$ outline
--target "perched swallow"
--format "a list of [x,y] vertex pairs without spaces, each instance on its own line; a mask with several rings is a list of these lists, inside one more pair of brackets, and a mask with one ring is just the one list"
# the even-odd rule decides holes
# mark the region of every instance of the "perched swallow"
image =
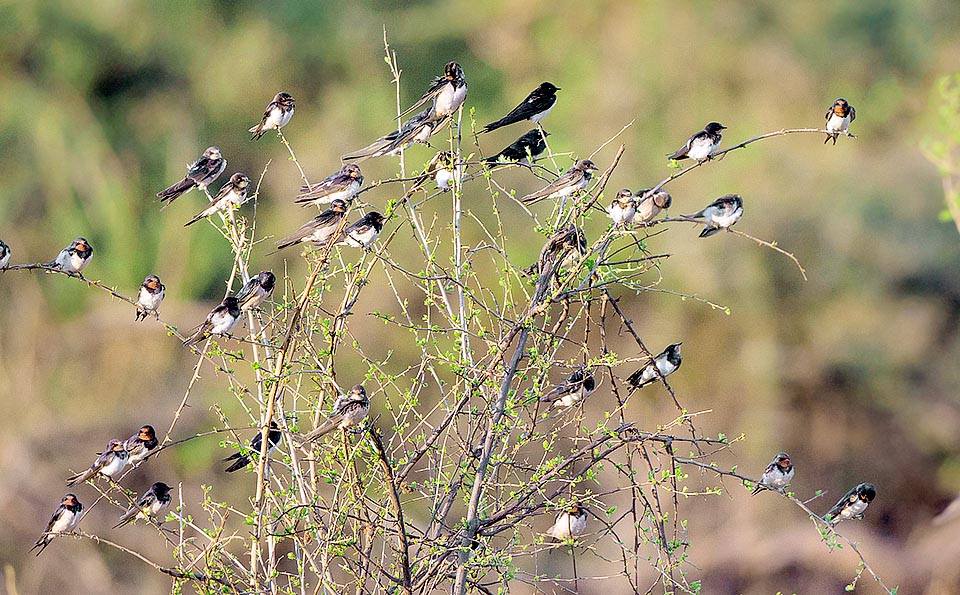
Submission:
[[615,227],[625,227],[631,224],[636,214],[637,206],[637,201],[632,192],[628,189],[621,189],[612,202],[608,210],[609,215]]
[[408,114],[428,101],[433,100],[433,107],[437,117],[450,116],[464,103],[467,92],[467,85],[462,67],[456,61],[451,61],[444,67],[444,75],[435,78],[422,97],[412,106],[405,111],[402,115]]
[[338,171],[332,174],[319,183],[301,187],[301,192],[294,202],[306,205],[311,203],[318,206],[322,204],[329,203],[336,199],[347,201],[352,200],[360,189],[364,179],[359,167],[354,164],[345,164]]
[[80,520],[83,507],[75,494],[68,493],[61,500],[61,502],[53,514],[45,530],[34,546],[30,551],[40,548],[36,555],[39,556],[54,538],[59,534],[71,531],[76,527]]
[[86,239],[82,237],[78,237],[68,246],[61,251],[55,260],[45,263],[44,266],[58,269],[70,273],[80,274],[87,267],[92,259],[93,251],[92,247]]
[[325,424],[306,435],[301,440],[302,445],[316,440],[335,429],[347,430],[358,426],[368,414],[370,409],[370,401],[363,386],[358,384],[353,387],[349,393],[338,396],[333,406],[332,414]]
[[553,198],[565,198],[586,189],[592,177],[592,173],[598,170],[597,166],[590,160],[579,160],[562,175],[542,189],[521,197],[520,201],[526,204],[534,204],[543,200]]
[[333,236],[340,224],[348,207],[347,203],[341,199],[334,199],[328,209],[303,225],[295,232],[277,243],[278,250],[304,242],[313,242],[319,244],[324,244]]
[[367,249],[374,242],[381,233],[384,221],[384,216],[377,212],[372,211],[359,220],[348,226],[338,235],[335,244]]
[[[232,473],[244,468],[252,461],[252,455],[259,455],[262,448],[262,432],[258,432],[251,440],[246,455],[242,452],[238,452],[224,459],[223,462],[236,461],[224,471]],[[281,439],[282,434],[274,420],[269,423],[267,456],[268,456],[275,450]]]
[[672,204],[672,198],[670,194],[665,191],[660,190],[649,196],[650,189],[636,191],[637,203],[637,209],[634,223],[648,223],[658,216],[661,211],[669,209]]
[[158,276],[152,274],[147,276],[141,285],[138,296],[137,307],[136,320],[141,321],[145,320],[148,314],[156,315],[165,295],[165,287]]
[[236,296],[240,310],[245,311],[257,308],[272,295],[275,287],[276,279],[275,275],[270,271],[262,271],[255,276],[251,277],[243,287],[239,291]]
[[535,89],[518,105],[504,117],[485,126],[481,133],[485,133],[510,124],[524,120],[528,120],[537,123],[549,114],[557,100],[556,91],[561,89],[548,82],[543,82]]
[[[634,372],[628,377],[627,382],[636,389],[641,388],[651,383],[658,381],[660,376],[665,377],[671,374],[680,367],[682,360],[680,350],[681,343],[676,343],[668,346],[650,362]],[[656,374],[659,369],[660,375]]]
[[146,459],[150,454],[156,450],[159,444],[154,428],[150,425],[143,425],[136,434],[133,435],[125,441],[124,448],[129,454],[128,464],[133,466]]
[[718,149],[722,139],[721,130],[726,129],[726,127],[716,122],[710,122],[704,129],[692,135],[683,147],[679,148],[675,153],[669,156],[669,159],[676,160],[687,158],[695,159],[699,162],[709,159]]
[[0,269],[6,268],[9,262],[11,253],[10,247],[1,240],[0,241]]
[[250,181],[246,175],[238,172],[232,175],[229,181],[221,187],[218,193],[211,203],[184,225],[186,227],[204,218],[219,212],[227,211],[228,209],[242,205],[247,199],[247,194]]
[[201,157],[188,167],[188,172],[184,179],[168,188],[157,193],[159,200],[171,203],[183,194],[196,187],[202,191],[219,177],[225,169],[226,163],[222,156],[218,147],[212,146],[206,149]]
[[284,91],[276,94],[273,100],[266,108],[260,123],[250,128],[248,131],[253,134],[251,140],[255,140],[261,138],[268,130],[278,130],[287,124],[293,116],[295,105],[295,101],[293,97]]
[[374,157],[398,155],[400,151],[415,143],[428,144],[431,137],[439,131],[449,120],[449,115],[443,116],[438,116],[431,105],[404,122],[399,129],[381,137],[366,147],[357,151],[342,156],[341,160],[345,161],[356,160],[363,160]]
[[832,139],[835,146],[838,137],[841,133],[849,135],[848,129],[851,122],[855,120],[856,116],[855,108],[851,105],[843,98],[837,98],[834,103],[827,111],[825,116],[827,135],[823,144]]
[[555,523],[547,532],[548,535],[560,541],[567,541],[583,533],[586,529],[587,511],[577,502],[573,502],[569,508],[563,510],[557,515]]
[[208,314],[206,318],[183,343],[185,347],[199,342],[211,335],[224,335],[229,333],[239,321],[240,311],[237,298],[232,296],[228,296]]
[[698,236],[702,238],[709,237],[722,230],[731,227],[741,219],[743,212],[743,205],[741,196],[736,194],[728,194],[717,199],[699,212],[685,216],[688,218],[695,219],[704,218],[705,227]]
[[427,170],[432,176],[438,188],[444,190],[449,190],[454,181],[455,177],[462,173],[462,166],[453,167],[453,157],[450,151],[439,151],[428,166]]
[[537,263],[526,271],[530,274],[542,274],[557,263],[552,272],[577,265],[587,251],[587,242],[583,230],[571,224],[567,229],[556,232],[548,241],[542,249]]
[[112,528],[116,529],[125,525],[137,519],[156,519],[162,511],[168,507],[171,501],[170,491],[171,487],[162,482],[156,482],[137,500],[135,504],[131,507],[120,517],[119,522]]
[[782,490],[792,481],[795,471],[788,454],[784,452],[780,452],[774,458],[764,471],[759,482],[752,491],[752,495],[755,495],[764,489]]
[[568,408],[578,403],[590,395],[595,389],[596,385],[594,376],[587,368],[581,367],[540,399],[543,402],[548,402],[552,403],[551,407],[556,408],[561,407]]
[[825,517],[829,518],[828,523],[834,526],[843,520],[850,519],[862,519],[864,512],[869,504],[875,498],[877,493],[876,488],[872,483],[860,483],[845,494],[828,512]]
[[125,447],[125,441],[117,439],[111,439],[104,450],[90,467],[85,471],[75,475],[67,480],[68,487],[72,487],[94,477],[98,474],[103,475],[111,479],[122,471],[129,461],[129,454]]
[[486,163],[494,164],[504,161],[514,161],[526,165],[528,165],[544,152],[547,146],[545,138],[550,135],[547,131],[536,128],[529,131],[495,155],[485,159]]

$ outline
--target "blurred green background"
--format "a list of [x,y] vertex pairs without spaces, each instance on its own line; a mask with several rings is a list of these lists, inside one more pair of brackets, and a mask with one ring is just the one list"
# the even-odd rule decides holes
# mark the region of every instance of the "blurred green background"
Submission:
[[[842,138],[834,148],[815,135],[788,136],[751,145],[670,184],[675,213],[691,212],[728,191],[744,195],[745,215],[738,229],[778,243],[805,264],[809,282],[783,256],[728,235],[698,241],[695,229],[678,226],[650,241],[652,251],[670,252],[660,287],[727,305],[731,314],[665,293],[643,293],[624,302],[651,349],[682,338],[686,363],[671,383],[691,410],[713,410],[697,422],[703,431],[748,437],[719,462],[756,476],[777,450],[789,451],[799,472],[793,486],[802,498],[826,489],[814,508],[824,510],[855,482],[873,480],[880,494],[862,522],[844,527],[886,581],[912,593],[956,593],[960,584],[956,520],[932,521],[960,491],[960,336],[960,245],[954,225],[939,220],[943,199],[939,176],[918,150],[922,138],[938,134],[932,92],[936,79],[960,69],[960,4],[954,1],[690,2],[321,2],[4,2],[0,6],[0,234],[18,263],[48,260],[77,235],[87,236],[97,251],[87,274],[132,295],[146,274],[158,273],[168,287],[163,317],[186,328],[198,322],[222,294],[232,261],[220,235],[209,225],[181,226],[203,203],[193,192],[161,213],[153,194],[177,180],[207,145],[218,144],[229,163],[219,185],[235,170],[256,178],[272,158],[257,207],[258,235],[283,236],[311,216],[292,203],[300,177],[272,132],[256,143],[246,133],[275,93],[285,89],[297,100],[296,116],[284,130],[312,182],[337,169],[340,155],[392,129],[397,98],[383,56],[383,25],[403,69],[402,103],[411,104],[449,59],[461,62],[469,84],[467,103],[481,125],[501,116],[544,79],[561,86],[559,104],[545,121],[553,150],[585,156],[627,124],[626,153],[607,189],[648,187],[670,174],[664,156],[711,119],[726,124],[725,145],[780,128],[821,126],[834,97],[845,96],[857,109],[856,140]],[[27,593],[163,592],[170,582],[130,558],[86,541],[61,540],[38,559],[26,554],[63,493],[67,468],[84,468],[109,437],[131,435],[141,423],[153,423],[163,436],[196,360],[152,323],[134,324],[132,309],[60,276],[19,272],[0,277],[0,487],[0,559],[7,575],[0,591]],[[840,593],[857,564],[848,550],[830,555],[801,511],[768,494],[753,498],[729,481],[724,495],[686,501],[692,557],[709,593]],[[185,498],[198,498],[200,484],[214,485],[215,499],[251,491],[249,477],[223,477],[215,438],[195,441],[128,476],[133,490],[157,480],[183,482]],[[224,384],[208,367],[177,431],[183,435],[215,426],[214,401],[238,411]],[[543,242],[519,208],[503,201],[516,263],[532,261]],[[154,531],[137,525],[109,535],[165,564],[173,559]],[[253,253],[252,269],[285,267],[299,281],[306,266],[293,251],[271,256],[266,242]],[[482,151],[491,155],[527,130],[519,124],[481,138]],[[671,407],[656,392],[637,414],[652,422],[670,420]],[[387,157],[362,164],[368,181],[395,175],[397,160]],[[84,530],[105,533],[117,514],[104,505],[84,520]],[[510,171],[498,178],[523,194],[542,184],[526,172]],[[489,196],[467,189],[465,207],[489,218]],[[367,291],[363,312],[390,306],[392,294]],[[396,333],[358,315],[353,332]],[[376,206],[399,194],[387,186],[363,195]],[[417,146],[407,158],[418,165],[433,153]],[[607,223],[594,216],[587,233],[595,238]],[[600,593],[603,581],[580,584],[583,593]],[[616,142],[594,158],[606,168]],[[93,501],[90,487],[80,487],[80,500]],[[864,578],[857,590],[880,592]]]

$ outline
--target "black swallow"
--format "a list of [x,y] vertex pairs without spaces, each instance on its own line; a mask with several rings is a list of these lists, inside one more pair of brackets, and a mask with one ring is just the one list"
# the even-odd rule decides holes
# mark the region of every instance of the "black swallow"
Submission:
[[381,137],[366,147],[357,151],[342,156],[341,160],[345,161],[356,160],[360,161],[374,157],[398,155],[401,149],[405,149],[414,143],[428,144],[431,137],[437,133],[449,120],[449,116],[438,116],[435,112],[432,104],[403,123],[399,129]]
[[637,200],[629,189],[621,189],[618,193],[608,209],[608,213],[615,226],[619,228],[628,226],[633,222],[637,209]]
[[687,158],[695,159],[699,162],[710,159],[713,154],[718,149],[722,139],[722,135],[720,131],[726,128],[726,127],[716,122],[710,122],[704,129],[692,135],[683,147],[679,148],[675,153],[669,156],[669,159],[676,160]]
[[736,194],[728,194],[717,199],[699,212],[685,216],[691,219],[704,218],[705,227],[698,235],[702,238],[709,237],[724,229],[731,227],[741,219],[743,212],[743,205],[741,196]]
[[349,202],[354,198],[360,189],[364,179],[360,168],[355,164],[346,164],[319,183],[301,187],[301,192],[294,202],[306,205],[311,203],[318,206],[325,203],[329,203],[336,199],[340,199]]
[[658,216],[660,212],[669,209],[672,204],[672,198],[670,194],[665,191],[661,190],[651,194],[651,189],[645,189],[636,191],[637,202],[637,206],[634,223],[648,223]]
[[381,233],[384,221],[384,216],[377,212],[373,211],[364,216],[359,220],[345,228],[337,237],[335,244],[367,249],[377,238]]
[[587,251],[587,242],[583,230],[571,224],[567,229],[556,232],[548,241],[542,249],[537,263],[525,272],[542,274],[549,270],[554,272],[577,265]]
[[825,517],[830,525],[837,525],[841,520],[852,519],[862,519],[864,512],[869,504],[875,498],[877,493],[876,488],[872,483],[860,483],[845,494],[828,512]]
[[55,268],[69,273],[78,274],[82,272],[89,264],[92,259],[93,253],[93,249],[88,240],[82,237],[78,237],[68,246],[61,251],[56,259],[44,264],[44,266]]
[[185,224],[185,227],[190,225],[202,219],[218,212],[222,212],[241,205],[247,200],[247,195],[250,182],[249,178],[244,174],[239,172],[232,175],[229,181],[221,187],[217,195],[209,205]]
[[570,506],[560,512],[557,516],[554,525],[547,531],[547,535],[561,541],[566,541],[583,533],[586,529],[587,513],[584,507],[578,502],[573,502]]
[[122,471],[129,461],[129,454],[125,448],[125,441],[117,439],[111,439],[107,444],[104,450],[90,467],[86,470],[71,477],[67,481],[68,487],[72,487],[94,477],[99,474],[107,477],[111,479]]
[[589,369],[582,367],[575,371],[566,379],[541,398],[541,402],[550,402],[553,408],[562,407],[569,408],[586,398],[595,390],[596,384],[594,376]]
[[518,105],[504,117],[485,126],[481,133],[485,133],[510,124],[524,120],[528,120],[537,123],[549,114],[557,100],[556,91],[561,89],[548,82],[543,82],[535,89]]
[[784,452],[779,452],[773,459],[764,471],[759,482],[752,491],[752,495],[755,495],[764,489],[783,490],[792,480],[795,473],[794,467],[788,454]]
[[422,97],[401,115],[406,115],[422,105],[428,101],[432,100],[435,113],[437,117],[450,116],[464,103],[467,92],[467,85],[462,67],[456,61],[451,61],[444,67],[444,75],[435,78]]
[[158,276],[152,274],[147,276],[141,285],[138,296],[137,306],[136,321],[144,321],[149,314],[156,315],[165,295],[165,287]]
[[370,401],[363,386],[358,384],[353,387],[349,393],[338,396],[334,404],[331,416],[323,425],[301,438],[301,444],[305,444],[316,440],[328,433],[337,429],[346,430],[356,427],[368,415],[370,408]]
[[229,333],[239,321],[240,311],[237,298],[233,296],[227,296],[210,312],[203,323],[196,327],[190,336],[184,340],[183,345],[188,346],[199,342],[211,335],[224,335]]
[[[660,376],[665,377],[673,373],[680,367],[682,360],[680,351],[681,343],[676,343],[668,346],[659,354],[653,359],[637,370],[628,377],[627,382],[635,389],[641,388],[659,380]],[[660,375],[656,374],[659,369]]]
[[844,98],[837,98],[834,103],[827,111],[825,116],[827,135],[824,141],[825,145],[827,141],[832,140],[835,146],[838,137],[841,133],[849,135],[849,124],[856,119],[856,112],[853,106],[848,103]]
[[183,194],[196,187],[202,191],[219,177],[225,169],[226,163],[222,156],[218,147],[212,146],[206,149],[201,157],[188,167],[188,173],[184,179],[168,188],[157,193],[159,200],[171,203]]
[[347,203],[340,199],[334,199],[328,209],[303,225],[295,232],[277,243],[277,251],[304,242],[313,242],[319,244],[324,244],[333,236],[340,224],[348,207]]
[[250,128],[248,131],[253,134],[251,140],[255,140],[261,138],[268,130],[278,130],[287,124],[290,120],[294,112],[295,104],[294,98],[286,92],[281,92],[276,94],[273,100],[266,108],[260,123]]
[[61,500],[61,502],[53,514],[46,528],[41,536],[30,551],[40,548],[36,555],[39,556],[54,538],[59,534],[71,531],[76,527],[80,520],[83,507],[75,494],[68,493]]
[[1,240],[0,241],[0,269],[4,269],[8,264],[10,259],[11,253],[10,247]]
[[599,168],[589,159],[578,161],[562,175],[542,189],[523,196],[519,200],[526,204],[534,204],[543,200],[553,198],[565,198],[586,189],[592,177],[592,173]]
[[128,464],[132,466],[146,459],[150,454],[156,450],[159,444],[154,428],[150,425],[143,425],[136,434],[133,435],[125,441],[124,448],[129,454]]
[[170,491],[171,487],[162,482],[156,482],[135,503],[120,517],[119,521],[112,529],[116,529],[125,525],[137,519],[156,519],[162,511],[168,507],[171,501]]
[[495,155],[485,159],[486,162],[493,164],[503,161],[513,161],[527,165],[536,160],[537,157],[543,153],[547,146],[545,138],[550,135],[547,131],[535,128],[530,130],[508,146]]
[[251,277],[236,295],[237,300],[241,311],[251,310],[257,308],[272,295],[275,287],[276,279],[275,275],[270,271],[262,271],[255,276]]
[[[249,447],[246,449],[247,455],[241,451],[236,453],[222,460],[225,462],[236,461],[224,471],[232,473],[244,468],[250,463],[253,455],[259,455],[262,448],[262,433],[258,432],[251,440]],[[269,425],[268,438],[268,448],[267,453],[268,457],[275,450],[281,439],[282,435],[275,421],[271,421]]]

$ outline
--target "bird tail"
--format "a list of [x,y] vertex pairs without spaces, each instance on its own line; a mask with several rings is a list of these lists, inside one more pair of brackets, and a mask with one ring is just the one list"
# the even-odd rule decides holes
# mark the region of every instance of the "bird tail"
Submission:
[[338,424],[332,421],[328,421],[326,424],[304,436],[300,440],[301,445],[305,445],[315,441],[334,430],[338,428]]
[[236,453],[222,460],[225,462],[235,460],[235,462],[228,467],[225,471],[231,473],[237,471],[246,467],[251,461],[250,457],[239,453]]
[[341,156],[341,160],[346,161],[363,161],[369,158],[379,156],[389,147],[392,141],[387,139],[382,138],[367,146],[358,150]]
[[35,549],[39,548],[39,550],[36,554],[37,557],[42,553],[52,540],[52,536],[45,534],[39,539],[36,543],[28,552],[29,553]]
[[703,238],[709,237],[719,232],[721,228],[718,227],[706,226],[700,233],[698,237]]
[[494,122],[487,124],[480,132],[481,134],[490,132],[506,125],[505,121],[504,123],[505,118],[502,118]]
[[828,133],[825,139],[823,144],[825,144],[829,141],[832,140],[835,147],[839,133]]
[[202,324],[201,327],[197,327],[188,338],[183,341],[183,345],[186,346],[194,345],[203,339],[204,333],[202,330]]
[[195,186],[195,182],[189,178],[184,178],[183,180],[157,193],[158,198],[161,202],[166,201],[171,202],[190,190]]
[[751,495],[755,495],[766,489],[764,485],[761,483],[757,483],[751,493]]
[[121,516],[118,523],[112,527],[116,529],[126,525],[132,521],[136,517],[139,512],[138,508],[128,512]]
[[135,317],[135,321],[140,322],[146,319],[147,315],[146,311],[138,307],[136,313]]
[[642,373],[645,368],[645,366],[639,369],[630,375],[627,379],[627,383],[635,389],[642,388],[655,380],[643,380]]
[[187,227],[206,217],[206,216],[203,211],[199,213],[186,223],[185,222],[184,227]]
[[82,483],[91,477],[94,473],[89,469],[82,472],[74,475],[67,479],[67,486],[72,487]]
[[257,140],[261,138],[266,132],[263,128],[263,122],[262,122],[254,126],[247,131],[252,134],[251,140]]

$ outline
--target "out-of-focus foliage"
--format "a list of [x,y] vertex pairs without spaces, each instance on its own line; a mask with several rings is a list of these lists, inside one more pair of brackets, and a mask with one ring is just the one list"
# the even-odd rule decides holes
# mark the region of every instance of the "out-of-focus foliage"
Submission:
[[924,153],[930,161],[936,165],[943,180],[945,199],[947,208],[942,218],[954,220],[960,232],[960,173],[960,73],[943,77],[936,83],[934,100],[938,119],[938,126],[936,132],[926,137],[923,144]]

